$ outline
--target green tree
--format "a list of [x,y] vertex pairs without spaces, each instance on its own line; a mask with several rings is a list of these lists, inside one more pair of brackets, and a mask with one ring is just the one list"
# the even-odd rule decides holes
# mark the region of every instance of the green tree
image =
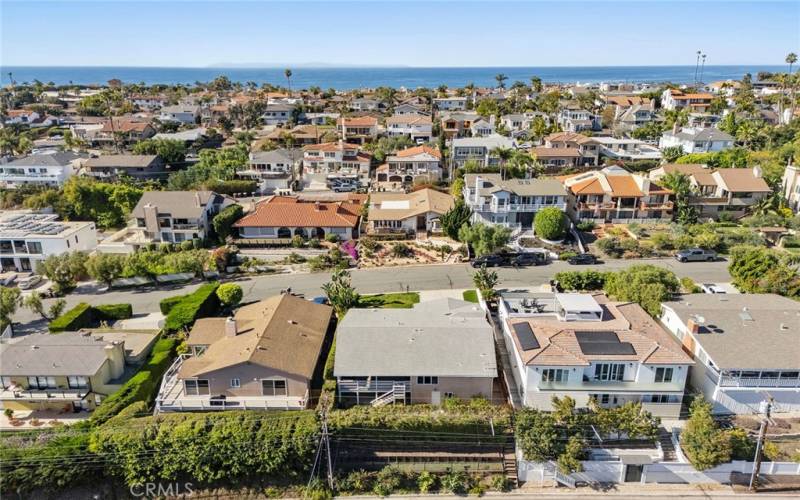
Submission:
[[287,81],[287,85],[289,92],[290,96],[292,91],[291,86],[291,84],[292,70],[288,68],[284,70],[284,75]]
[[224,243],[226,240],[234,231],[233,224],[243,217],[243,207],[235,204],[224,208],[212,219],[212,226],[217,236],[220,243]]
[[21,292],[18,288],[4,287],[0,287],[0,329],[5,329],[5,327],[11,323],[11,317],[16,311],[19,304],[19,300]]
[[710,403],[706,402],[702,396],[698,396],[692,401],[689,418],[681,435],[681,443],[683,450],[693,467],[701,471],[709,469],[730,460],[732,449],[729,435],[720,429],[713,418],[711,411],[712,407]]
[[499,114],[499,108],[497,103],[494,99],[490,99],[486,98],[479,101],[476,108],[476,112],[483,117],[487,118],[491,116]]
[[46,310],[43,302],[42,295],[38,292],[34,292],[26,297],[21,301],[23,306],[40,315],[44,319],[50,321],[56,318],[62,314],[66,306],[66,302],[64,299],[60,298],[52,303],[48,310]]
[[465,184],[463,177],[462,178],[458,178],[454,180],[450,188],[450,194],[457,200],[461,200],[463,196],[463,191]]
[[504,74],[500,73],[495,76],[495,81],[496,79],[498,88],[503,89],[505,88],[505,81],[508,80],[508,76]]
[[62,295],[75,287],[78,280],[86,274],[85,266],[86,256],[83,252],[72,252],[74,253],[53,254],[37,264],[37,273],[46,276],[53,284],[53,290],[57,295]]
[[570,436],[563,452],[558,456],[557,465],[560,472],[564,474],[569,474],[583,471],[583,467],[581,461],[583,457],[584,441],[577,435]]
[[792,75],[792,66],[797,62],[798,58],[797,54],[791,52],[785,57],[785,62],[789,65],[788,69],[788,73]]
[[358,304],[360,296],[352,285],[350,274],[347,270],[335,270],[331,277],[331,281],[322,285],[322,289],[338,316],[341,317],[351,308]]
[[547,207],[537,212],[534,219],[535,234],[539,237],[546,240],[560,240],[564,238],[567,230],[567,220],[565,215],[560,209],[553,207]]
[[560,442],[562,438],[557,428],[552,414],[529,408],[525,408],[515,413],[515,436],[518,444],[522,450],[525,460],[540,462],[544,462],[555,459],[561,452]]
[[122,227],[125,223],[128,215],[141,197],[143,190],[127,184],[98,182],[90,178],[77,176],[73,176],[64,184],[61,207],[63,207],[65,218],[76,220],[94,220],[99,227],[104,228]]
[[219,286],[216,291],[216,294],[222,304],[228,307],[234,307],[240,303],[243,297],[243,292],[242,287],[234,283],[224,283]]
[[487,270],[486,266],[482,265],[479,270],[474,273],[472,277],[473,283],[478,289],[485,300],[489,301],[493,300],[496,296],[495,286],[499,283],[499,278],[497,272]]
[[661,182],[664,186],[672,191],[675,197],[676,215],[677,220],[681,225],[696,224],[698,217],[698,213],[696,208],[690,204],[690,198],[694,193],[694,189],[689,176],[683,173],[677,172],[671,172],[662,177]]
[[181,166],[185,159],[186,153],[186,147],[184,141],[167,139],[148,139],[137,143],[133,147],[133,153],[141,155],[157,155],[165,162],[170,165],[177,166]]
[[459,241],[459,231],[464,225],[468,225],[472,215],[472,211],[461,198],[457,198],[453,207],[440,217],[440,221],[444,233],[452,239]]
[[660,314],[661,302],[669,300],[680,291],[680,283],[676,276],[671,271],[652,265],[636,265],[616,273],[612,273],[607,276],[605,284],[605,292],[615,300],[635,302],[642,306],[650,315],[655,317]]
[[462,225],[458,233],[458,240],[469,245],[474,251],[476,256],[480,256],[492,253],[506,245],[510,239],[512,230],[498,225],[488,225],[479,223],[471,225]]
[[107,285],[110,290],[113,281],[121,276],[125,265],[125,256],[114,254],[96,253],[87,259],[85,264],[87,274],[92,278]]
[[671,147],[666,147],[661,150],[662,156],[666,162],[672,163],[685,154],[682,146],[669,146]]
[[541,92],[543,87],[541,78],[537,77],[538,76],[534,76],[530,78],[532,92],[539,93]]

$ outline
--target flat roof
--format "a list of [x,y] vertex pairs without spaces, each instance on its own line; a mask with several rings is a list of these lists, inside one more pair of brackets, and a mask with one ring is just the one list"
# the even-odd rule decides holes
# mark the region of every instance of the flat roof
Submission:
[[555,299],[565,310],[569,311],[592,312],[602,314],[603,310],[594,297],[590,294],[572,293],[555,293]]

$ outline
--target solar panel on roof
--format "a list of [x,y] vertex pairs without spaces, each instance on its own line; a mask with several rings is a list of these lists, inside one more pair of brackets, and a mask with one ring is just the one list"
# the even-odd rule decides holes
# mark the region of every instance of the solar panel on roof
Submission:
[[630,342],[621,342],[615,332],[607,331],[601,331],[599,332],[576,332],[575,335],[583,354],[590,355],[632,355],[637,353]]
[[538,341],[533,333],[529,323],[517,323],[512,325],[515,333],[523,350],[526,351],[540,348]]

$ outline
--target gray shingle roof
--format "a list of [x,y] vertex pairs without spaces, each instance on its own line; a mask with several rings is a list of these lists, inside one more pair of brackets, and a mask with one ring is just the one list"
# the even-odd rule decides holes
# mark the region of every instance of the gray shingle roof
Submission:
[[71,152],[58,152],[51,154],[41,154],[31,155],[9,162],[3,166],[15,167],[36,166],[66,166],[76,159],[80,158],[80,156]]
[[566,192],[562,183],[558,180],[545,178],[537,179],[511,179],[501,180],[500,174],[485,173],[483,174],[467,174],[464,176],[465,186],[471,189],[475,187],[475,180],[477,176],[491,183],[493,187],[484,187],[479,194],[483,195],[487,195],[501,190],[505,190],[521,196],[559,196],[566,197]]
[[217,199],[221,202],[222,196],[210,191],[145,191],[136,206],[131,213],[131,217],[144,218],[144,207],[149,204],[158,207],[158,214],[168,214],[175,218],[197,218],[202,214],[205,205],[209,203],[212,199]]
[[105,167],[118,168],[140,168],[149,167],[156,163],[158,158],[156,155],[103,155],[96,158],[91,158],[84,164],[88,168],[101,168]]
[[57,335],[33,335],[25,337],[14,343],[0,345],[0,373],[4,376],[94,376],[107,359],[104,347],[110,343],[91,336],[85,336],[78,332],[65,332]]
[[351,309],[338,327],[334,374],[338,376],[418,376],[422,375],[452,377],[495,377],[497,373],[492,328],[486,321],[484,311],[476,304],[454,299],[441,299],[418,304],[412,309]]

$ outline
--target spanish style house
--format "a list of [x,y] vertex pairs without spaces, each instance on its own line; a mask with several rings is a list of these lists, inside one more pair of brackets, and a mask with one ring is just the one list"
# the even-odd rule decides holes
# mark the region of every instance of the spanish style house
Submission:
[[363,116],[359,117],[341,117],[338,121],[338,130],[343,140],[348,143],[361,144],[375,140],[378,132],[377,127],[377,119],[371,116]]
[[689,378],[691,386],[713,404],[714,413],[727,414],[754,414],[760,412],[760,403],[772,397],[774,412],[800,412],[800,304],[788,298],[772,294],[688,294],[677,300],[662,303],[661,323],[681,342],[683,347],[696,361]]
[[552,412],[551,397],[568,395],[574,399],[578,407],[587,407],[593,398],[601,407],[615,407],[630,402],[640,402],[643,408],[657,416],[675,418],[679,417],[685,383],[692,361],[671,336],[636,303],[613,302],[603,295],[568,293],[501,293],[498,311],[506,347],[511,357],[512,371],[524,406]]
[[298,197],[274,196],[258,204],[253,212],[248,214],[234,224],[238,230],[241,239],[255,243],[259,240],[288,239],[294,236],[323,239],[329,234],[337,235],[342,241],[358,237],[361,208],[361,204],[351,201],[326,202],[322,201],[307,201]]
[[375,179],[379,188],[395,190],[404,188],[419,182],[434,182],[440,180],[442,176],[441,161],[441,155],[440,150],[426,146],[418,146],[399,151],[387,158],[387,163],[378,167],[375,174]]

